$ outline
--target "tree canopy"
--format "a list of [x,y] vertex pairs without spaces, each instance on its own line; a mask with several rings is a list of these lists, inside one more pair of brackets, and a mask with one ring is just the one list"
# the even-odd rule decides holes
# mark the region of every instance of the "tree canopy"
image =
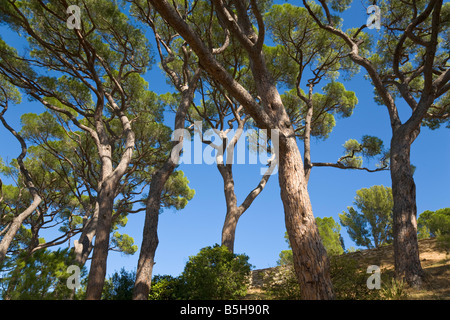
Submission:
[[364,188],[357,191],[354,203],[359,212],[353,207],[348,207],[347,211],[339,215],[340,222],[347,230],[350,236],[358,246],[364,246],[368,248],[377,248],[385,244],[391,243],[393,234],[392,227],[392,219],[393,201],[391,188],[382,186],[374,186],[369,188]]

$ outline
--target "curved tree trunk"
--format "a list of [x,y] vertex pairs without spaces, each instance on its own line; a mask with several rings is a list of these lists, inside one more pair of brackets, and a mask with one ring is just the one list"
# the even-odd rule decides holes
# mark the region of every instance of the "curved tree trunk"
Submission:
[[[21,152],[17,158],[17,161],[19,166],[20,172],[23,176],[25,184],[33,199],[32,203],[24,211],[14,218],[7,230],[0,243],[0,264],[2,263],[6,256],[9,247],[15,236],[25,220],[37,209],[42,200],[38,193],[37,189],[35,187],[30,174],[24,165],[23,160],[27,153],[27,146],[25,141],[20,134],[15,131],[4,119],[4,115],[8,108],[8,100],[2,105],[3,109],[0,113],[0,120],[5,128],[10,131],[19,142],[21,146]],[[0,183],[0,188],[3,186]],[[6,93],[4,91],[5,96],[6,98]]]
[[9,247],[15,236],[25,220],[27,218],[36,210],[41,202],[40,196],[36,193],[33,197],[33,201],[29,207],[20,214],[14,218],[9,227],[7,231],[3,237],[0,243],[0,263],[2,263],[6,256],[7,251]]
[[[161,207],[161,197],[165,184],[175,169],[179,161],[180,153],[182,150],[184,136],[180,135],[178,143],[172,150],[171,154],[167,159],[162,168],[157,171],[152,178],[146,205],[146,213],[144,225],[143,236],[133,292],[133,300],[147,300],[151,286],[151,280],[155,254],[159,241],[157,231],[159,214]],[[184,130],[185,118],[190,105],[193,99],[198,80],[201,73],[200,69],[197,69],[194,74],[189,85],[185,86],[181,89],[182,95],[177,111],[175,119],[174,130]]]
[[293,254],[294,266],[301,290],[302,299],[309,300],[319,300],[334,299],[329,269],[329,262],[326,251],[324,247],[313,215],[309,197],[306,186],[301,156],[294,138],[288,137],[280,137],[279,176],[279,183],[281,187],[281,196],[284,207],[286,227],[291,245]]
[[175,164],[169,159],[161,169],[153,176],[146,205],[146,214],[145,218],[142,243],[139,257],[133,294],[133,300],[147,300],[151,286],[151,280],[155,254],[159,241],[157,231],[160,208],[161,208],[161,196],[166,182],[175,168]]
[[114,185],[110,182],[105,181],[101,190],[98,196],[99,210],[99,216],[96,230],[94,247],[86,292],[86,299],[91,300],[100,300],[105,280],[106,272],[107,258],[109,249],[110,235],[112,224],[112,214],[115,196],[115,190]]
[[276,166],[274,163],[270,163],[269,167],[260,181],[257,187],[250,192],[240,206],[237,206],[237,200],[234,189],[234,181],[232,171],[232,165],[228,165],[218,164],[218,168],[222,176],[224,184],[224,190],[227,210],[225,219],[222,230],[221,244],[227,247],[230,252],[234,252],[234,247],[237,224],[241,216],[243,215],[253,202],[263,190],[274,170]]
[[397,279],[403,279],[413,286],[420,286],[422,282],[423,272],[420,261],[417,233],[417,224],[416,189],[410,162],[410,151],[412,140],[397,131],[393,135],[391,143],[391,172],[393,199],[394,203],[393,214],[394,253],[395,261],[395,271]]
[[225,219],[222,230],[222,237],[221,241],[222,245],[226,246],[230,252],[234,252],[234,246],[236,229],[239,218],[241,214],[239,209],[237,205],[237,201],[236,196],[234,190],[234,181],[232,173],[232,164],[223,165],[225,164],[218,164],[217,166],[222,176],[224,185],[224,190],[226,205],[227,210]]

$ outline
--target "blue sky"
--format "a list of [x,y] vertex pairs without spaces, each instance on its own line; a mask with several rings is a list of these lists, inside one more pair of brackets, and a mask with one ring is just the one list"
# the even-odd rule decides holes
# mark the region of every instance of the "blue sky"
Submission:
[[[200,165],[193,164],[180,166],[190,181],[190,187],[196,190],[195,198],[181,211],[167,210],[161,214],[158,232],[160,242],[156,254],[154,270],[153,274],[168,274],[176,276],[181,273],[190,255],[194,255],[202,248],[220,242],[222,225],[225,217],[225,203],[221,177],[215,165]],[[236,237],[235,252],[248,254],[250,263],[256,268],[264,268],[274,266],[281,251],[288,248],[284,238],[285,229],[283,208],[278,183],[278,175],[273,175],[262,193],[239,220]],[[448,165],[450,161],[450,133],[448,129],[430,130],[422,127],[421,133],[412,146],[411,161],[417,168],[414,176],[417,188],[417,201],[418,213],[450,206],[450,171]],[[381,138],[388,147],[391,135],[387,108],[373,103],[373,89],[369,81],[365,80],[362,72],[348,82],[344,82],[347,90],[355,91],[359,101],[353,115],[347,119],[337,119],[336,126],[327,141],[312,141],[312,161],[323,162],[334,162],[342,155],[344,142],[351,138],[359,139],[364,135],[373,135]],[[389,171],[372,173],[331,168],[313,168],[309,184],[309,189],[314,215],[318,217],[332,217],[339,222],[338,215],[352,205],[356,190],[376,185],[392,186]],[[259,172],[261,165],[236,165],[234,167],[235,184],[238,201],[242,201],[249,191],[256,186],[261,177]],[[128,270],[135,270],[139,254],[139,250],[134,256],[128,256],[114,252],[110,253],[108,261],[108,275],[123,267]],[[20,129],[20,115],[25,112],[43,112],[42,107],[35,103],[31,103],[24,97],[24,102],[8,111],[6,118],[14,128]],[[10,160],[19,154],[19,145],[7,130],[0,126],[0,136],[2,140],[0,155],[4,160]],[[358,27],[366,22],[367,16],[360,1],[354,1],[353,7],[344,14],[345,27]],[[121,231],[132,236],[139,248],[141,243],[144,213],[130,215],[128,225]],[[146,76],[152,90],[158,93],[165,93],[171,89],[165,82],[163,73],[155,66]],[[404,119],[409,116],[409,108],[399,102],[400,116]],[[16,35],[2,27],[1,31],[3,39],[17,39]],[[356,246],[342,228],[342,233],[346,247]],[[291,1],[297,5],[301,1]],[[286,1],[274,1],[281,4]],[[375,35],[377,30],[370,30]],[[174,123],[167,122],[172,127]]]

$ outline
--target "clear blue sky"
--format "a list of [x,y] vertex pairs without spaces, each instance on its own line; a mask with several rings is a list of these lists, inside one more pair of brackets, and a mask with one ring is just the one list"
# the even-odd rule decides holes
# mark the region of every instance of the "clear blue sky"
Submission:
[[[159,226],[159,245],[157,249],[153,274],[168,274],[176,276],[181,273],[189,257],[196,254],[201,248],[220,242],[222,225],[225,217],[225,203],[221,177],[215,165],[198,165],[192,164],[180,166],[190,181],[190,187],[196,190],[195,198],[181,211],[167,210],[161,214]],[[278,183],[278,175],[274,175],[270,179],[265,189],[239,221],[236,235],[235,252],[247,254],[255,268],[264,268],[274,266],[281,251],[288,248],[284,238],[285,229],[283,208]],[[450,133],[448,129],[430,130],[423,127],[421,133],[412,146],[411,162],[417,167],[414,177],[417,185],[417,201],[418,213],[450,206],[450,171],[448,165],[450,161]],[[363,78],[364,71],[345,84],[346,88],[356,92],[359,102],[352,117],[345,119],[337,119],[337,125],[327,141],[312,141],[312,161],[335,162],[343,153],[342,143],[351,138],[359,139],[364,135],[373,135],[382,139],[389,146],[391,131],[386,108],[373,103],[373,89],[369,82]],[[339,222],[338,215],[352,204],[356,190],[377,185],[391,186],[390,172],[371,173],[331,168],[314,168],[310,177],[309,189],[314,215],[318,217],[332,217]],[[249,191],[256,186],[261,177],[259,173],[260,165],[234,165],[235,183],[238,201],[242,201]],[[129,271],[136,268],[139,251],[134,256],[127,256],[114,252],[110,253],[108,261],[108,275],[123,267]],[[11,108],[6,118],[15,129],[20,129],[20,115],[25,112],[43,112],[42,107],[35,103],[30,103],[24,97],[22,105]],[[368,18],[360,1],[354,1],[352,7],[344,15],[346,27],[360,27]],[[18,142],[1,126],[0,135],[2,139],[1,158],[10,160],[19,154]],[[129,215],[129,224],[120,231],[133,237],[139,248],[141,243],[144,214]],[[155,66],[146,77],[152,90],[158,93],[164,93],[172,89],[165,84],[163,73]],[[17,35],[2,27],[0,31],[7,42],[11,39],[17,39]],[[342,228],[342,233],[346,247],[356,246]],[[403,119],[409,116],[408,107],[400,103],[399,108]],[[289,1],[298,5],[301,1]],[[174,123],[167,122],[172,128]],[[286,1],[274,1],[281,4]],[[375,35],[377,30],[371,30]]]

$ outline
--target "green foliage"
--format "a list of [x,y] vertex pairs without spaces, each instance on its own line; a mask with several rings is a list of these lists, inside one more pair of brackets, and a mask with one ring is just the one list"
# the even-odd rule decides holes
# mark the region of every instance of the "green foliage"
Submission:
[[113,245],[113,246],[117,247],[119,251],[125,254],[129,255],[133,255],[137,251],[138,247],[134,243],[134,239],[128,235],[126,234],[120,234],[119,232],[115,232],[112,237],[111,241]]
[[116,271],[110,278],[105,281],[105,283],[102,294],[102,300],[131,300],[132,298],[134,283],[135,283],[136,273],[133,271],[129,272],[122,268],[119,273]]
[[[406,298],[405,286],[395,280],[386,272],[381,272],[382,290],[372,290],[367,288],[367,280],[369,276],[366,272],[366,267],[362,266],[356,258],[346,255],[330,256],[330,274],[334,292],[337,300],[369,300],[392,299],[402,299]],[[264,278],[263,288],[267,293],[271,299],[284,300],[297,300],[301,297],[300,293],[301,291],[292,263],[269,271]]]
[[332,256],[330,259],[330,272],[334,291],[337,299],[340,300],[369,300],[378,299],[379,295],[379,290],[371,290],[367,288],[367,280],[369,276],[366,272],[366,270],[359,265],[358,260],[347,256]]
[[424,238],[435,237],[441,235],[450,235],[450,208],[444,208],[435,211],[431,211],[427,210],[419,215],[417,222],[419,234],[419,238]]
[[279,259],[277,262],[278,265],[282,265],[291,264],[293,263],[293,253],[291,249],[287,250],[282,250],[280,254],[279,255]]
[[248,262],[249,257],[243,254],[233,254],[224,246],[220,246],[216,244],[212,247],[205,247],[195,256],[190,257],[181,276],[183,294],[186,299],[213,300],[222,299],[237,299],[246,295],[251,266]]
[[180,277],[173,277],[169,275],[155,275],[152,280],[151,289],[149,295],[149,300],[177,300],[182,298],[182,285]]
[[418,239],[424,239],[432,237],[436,237],[437,243],[438,248],[445,251],[450,252],[450,208],[444,208],[434,211],[430,211],[428,210],[420,214],[417,221],[418,227]]
[[279,255],[280,259],[277,262],[278,266],[287,265],[293,264],[293,252],[292,252],[288,234],[286,231],[284,237],[287,244],[288,244],[289,250],[282,250],[282,251]]
[[4,76],[0,74],[0,107],[4,107],[8,106],[9,103],[18,104],[21,102],[21,96],[19,91],[16,86],[12,85]]
[[450,234],[442,234],[437,237],[437,247],[442,250],[447,252],[447,254],[450,253]]
[[389,162],[389,151],[384,148],[382,140],[376,137],[372,136],[364,135],[360,142],[354,139],[348,139],[343,146],[345,150],[345,155],[338,161],[341,163],[345,165],[345,166],[358,168],[362,167],[363,162],[363,158],[370,159],[379,156],[377,167],[384,168],[388,166]]
[[[59,300],[72,298],[73,291],[67,288],[67,278],[72,275],[67,273],[67,269],[73,262],[73,252],[67,249],[51,251],[44,249],[35,252],[31,255],[24,252],[14,259],[6,262],[3,267],[4,273],[1,278],[0,282],[1,296],[4,299],[19,300]],[[80,276],[82,282],[85,281],[86,269],[82,267]],[[73,297],[76,299],[77,295]]]
[[[425,67],[428,54],[433,54],[432,70],[448,70],[448,54],[450,43],[449,31],[450,3],[444,0],[440,14],[440,20],[437,26],[438,32],[436,42],[437,46],[433,52],[429,52],[423,42],[430,41],[432,31],[433,13],[423,16],[423,21],[412,29],[408,27],[415,17],[423,13],[430,2],[424,0],[408,2],[401,2],[393,0],[378,0],[377,5],[381,8],[382,24],[386,32],[381,32],[376,42],[374,40],[370,49],[370,53],[367,57],[376,69],[380,78],[389,79],[400,85],[385,86],[394,99],[403,98],[406,102],[413,100],[418,101],[425,91],[425,76],[427,72]],[[449,127],[449,93],[444,91],[441,95],[437,96],[434,102],[430,104],[427,114],[424,118],[422,124],[434,130],[446,123]],[[384,103],[378,92],[375,91],[375,101],[380,104]],[[400,35],[405,33],[417,35],[413,38],[408,36],[404,40]],[[432,79],[436,79],[438,75],[433,74]]]
[[[296,134],[299,138],[304,139],[308,111],[311,107],[313,111],[312,117],[308,120],[311,126],[311,136],[321,139],[328,138],[336,123],[336,117],[349,118],[358,102],[355,93],[346,90],[344,85],[337,81],[341,71],[349,77],[358,69],[352,64],[343,50],[344,46],[342,40],[329,34],[318,27],[305,8],[286,3],[282,5],[273,5],[265,15],[265,21],[268,32],[276,46],[264,48],[270,70],[276,80],[286,86],[287,90],[282,96],[283,103],[296,130]],[[322,93],[314,91],[321,81],[330,81],[322,86]],[[320,7],[311,3],[312,10],[319,15]],[[302,89],[303,85],[310,91],[305,93]],[[332,5],[338,7],[337,2]]]
[[341,241],[341,234],[340,236],[341,226],[331,217],[327,217],[321,218],[317,217],[316,221],[321,238],[328,255],[341,255],[344,251]]
[[348,207],[348,212],[339,213],[340,223],[347,228],[348,233],[351,238],[357,245],[369,248],[377,248],[385,244],[389,244],[392,240],[392,220],[393,200],[391,188],[382,186],[374,186],[370,188],[364,188],[357,191],[354,203],[361,212],[361,214],[352,207]]
[[175,171],[169,178],[166,183],[165,186],[162,201],[164,207],[169,208],[175,208],[176,210],[180,210],[184,208],[187,204],[189,200],[193,198],[195,194],[195,190],[189,188],[189,181],[182,171]]
[[[326,250],[328,255],[341,255],[344,251],[342,244],[342,240],[340,232],[341,228],[339,224],[331,217],[325,217],[323,218],[316,218],[316,222],[320,236],[321,236],[322,242]],[[284,238],[288,244],[289,250],[283,250],[279,255],[280,259],[276,262],[279,266],[288,265],[293,265],[293,255],[287,232],[285,232]]]

